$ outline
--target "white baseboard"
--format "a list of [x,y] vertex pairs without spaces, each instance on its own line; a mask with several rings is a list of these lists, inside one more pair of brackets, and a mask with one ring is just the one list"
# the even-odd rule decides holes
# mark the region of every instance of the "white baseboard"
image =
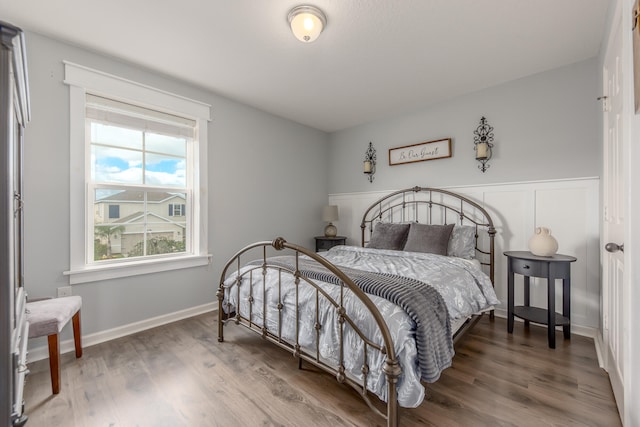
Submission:
[[[122,337],[187,318],[210,312],[217,310],[217,303],[213,302],[198,306],[133,323],[108,330],[87,335],[82,337],[83,348]],[[603,368],[602,347],[603,344],[597,329],[587,327],[572,325],[571,330],[572,333],[594,339],[594,343],[600,367]],[[48,358],[48,350],[47,345],[29,349],[29,353],[28,361],[33,362]],[[71,339],[60,343],[60,354],[75,351],[74,341]],[[495,309],[495,316],[503,318],[507,318],[507,314],[505,310],[501,309]],[[515,321],[523,321],[516,317]]]
[[[129,335],[163,325],[198,315],[217,310],[217,301],[175,312],[147,319],[137,322],[83,336],[82,339],[83,348]],[[48,358],[48,347],[45,345],[29,349],[28,354],[28,363]],[[68,352],[75,351],[73,338],[60,343],[60,353],[63,354]]]
[[597,333],[594,339],[595,345],[599,366],[601,368],[605,370],[607,369],[605,359],[606,352],[606,348],[604,342],[600,333]]
[[[594,343],[596,344],[596,351],[598,351],[597,344],[597,339],[599,335],[598,330],[594,328],[576,325],[572,323],[571,328],[571,333],[574,334],[594,339]],[[507,311],[503,309],[495,308],[495,316],[507,319]],[[515,316],[515,322],[523,322],[523,320]],[[546,328],[546,325],[540,325],[538,326]],[[556,328],[561,330],[561,327]],[[600,357],[598,356],[598,357],[600,361]]]

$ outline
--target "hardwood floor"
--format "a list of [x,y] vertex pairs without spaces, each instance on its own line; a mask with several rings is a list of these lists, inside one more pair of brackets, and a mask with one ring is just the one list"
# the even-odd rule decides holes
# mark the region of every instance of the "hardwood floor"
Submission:
[[[86,348],[80,360],[70,352],[62,356],[61,393],[56,396],[51,395],[48,360],[32,363],[25,391],[27,426],[294,426],[363,426],[384,425],[351,388],[340,385],[333,378],[306,364],[299,371],[295,359],[288,353],[263,341],[259,336],[236,325],[226,326],[224,343],[217,343],[216,314],[210,313],[109,342]],[[621,426],[607,375],[598,365],[592,340],[576,335],[569,341],[562,340],[560,331],[555,351],[547,347],[546,329],[532,326],[527,332],[522,323],[517,323],[513,335],[507,334],[506,319],[491,321],[485,316],[458,347],[452,367],[445,371],[438,382],[427,386],[427,398],[418,409],[400,409],[401,426]]]

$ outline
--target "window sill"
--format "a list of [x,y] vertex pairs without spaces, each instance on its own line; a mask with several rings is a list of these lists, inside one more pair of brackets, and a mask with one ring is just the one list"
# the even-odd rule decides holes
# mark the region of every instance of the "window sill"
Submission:
[[104,265],[66,271],[62,272],[65,276],[69,276],[69,285],[77,284],[146,274],[188,268],[204,266],[209,264],[211,259],[211,255],[195,255],[169,259],[166,258],[118,264]]

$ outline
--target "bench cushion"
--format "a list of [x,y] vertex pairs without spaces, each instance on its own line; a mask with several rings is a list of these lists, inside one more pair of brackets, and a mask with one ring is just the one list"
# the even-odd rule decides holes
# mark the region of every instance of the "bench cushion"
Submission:
[[65,297],[41,300],[27,303],[26,307],[27,311],[27,319],[29,323],[29,338],[41,337],[59,333],[66,324],[81,307],[82,301],[80,296]]

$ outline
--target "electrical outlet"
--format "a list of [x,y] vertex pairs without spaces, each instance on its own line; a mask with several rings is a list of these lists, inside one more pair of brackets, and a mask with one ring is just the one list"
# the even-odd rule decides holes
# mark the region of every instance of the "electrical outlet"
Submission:
[[72,296],[72,287],[70,286],[64,286],[66,287],[61,287],[57,288],[57,297],[63,297]]

